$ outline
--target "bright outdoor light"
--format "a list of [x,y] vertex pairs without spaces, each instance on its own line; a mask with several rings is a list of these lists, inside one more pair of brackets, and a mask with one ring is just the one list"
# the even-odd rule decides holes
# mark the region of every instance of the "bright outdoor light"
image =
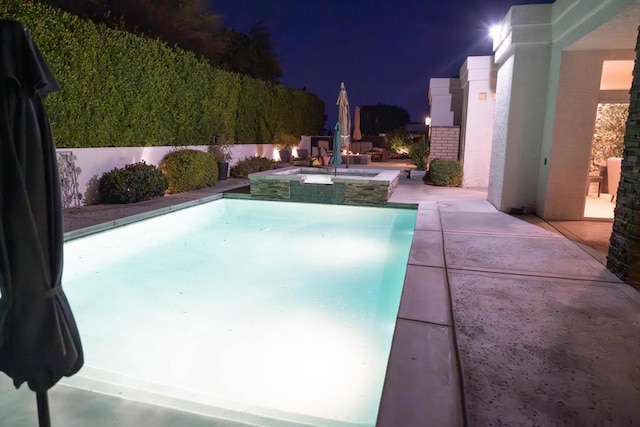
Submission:
[[490,27],[489,32],[491,37],[494,42],[498,40],[500,36],[501,30],[501,26],[497,24],[495,24]]
[[426,118],[425,116],[425,125],[430,126],[431,124],[431,119],[428,115]]

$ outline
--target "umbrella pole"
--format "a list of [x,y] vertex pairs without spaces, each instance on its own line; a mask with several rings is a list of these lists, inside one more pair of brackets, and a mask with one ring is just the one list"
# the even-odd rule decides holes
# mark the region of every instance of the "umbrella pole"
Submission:
[[36,392],[37,404],[39,427],[51,427],[49,408],[47,391],[40,391]]

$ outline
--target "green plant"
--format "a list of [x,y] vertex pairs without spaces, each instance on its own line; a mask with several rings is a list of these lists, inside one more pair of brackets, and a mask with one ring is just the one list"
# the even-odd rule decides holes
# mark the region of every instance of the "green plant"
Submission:
[[410,146],[412,142],[407,131],[403,128],[399,128],[394,130],[389,136],[388,138],[392,152],[396,154],[401,157],[408,155]]
[[224,135],[239,143],[271,143],[272,129],[280,129],[293,134],[319,134],[324,126],[324,104],[316,95],[211,67],[207,61],[194,53],[177,48],[159,40],[135,35],[84,19],[32,0],[1,0],[0,5],[0,18],[19,20],[28,29],[63,90],[46,97],[45,102],[58,148],[186,145],[206,143],[212,135]]
[[425,134],[425,136],[420,137],[413,139],[409,147],[409,157],[416,166],[416,170],[426,170],[428,163],[428,159],[430,152],[430,141]]
[[438,186],[457,187],[462,186],[463,172],[461,163],[456,161],[443,159],[434,159],[430,161],[429,172],[429,176],[433,183]]
[[231,140],[224,137],[216,137],[213,144],[208,146],[208,152],[213,156],[217,163],[222,163],[230,161],[232,159],[231,148],[234,144]]
[[115,168],[110,171],[103,174],[99,181],[99,190],[100,198],[102,203],[133,203],[163,196],[168,186],[168,180],[161,171],[154,165],[148,165],[143,161],[136,163],[127,165],[123,168]]
[[218,164],[214,157],[209,153],[197,150],[187,149],[180,149],[166,154],[160,163],[159,168],[164,172],[168,179],[169,184],[168,193],[179,193],[216,185],[218,178]]
[[232,177],[239,178],[247,178],[249,174],[268,170],[272,169],[274,164],[273,160],[263,157],[248,157],[243,160],[239,161],[236,165],[232,167],[230,173]]
[[629,104],[602,103],[597,106],[597,113],[594,132],[591,161],[593,170],[598,170],[598,165],[602,164],[610,157],[622,157],[624,149],[624,139],[626,127],[626,123],[629,113]]
[[291,152],[294,147],[298,146],[300,140],[294,136],[285,132],[277,131],[273,139],[273,143],[277,146],[278,150]]

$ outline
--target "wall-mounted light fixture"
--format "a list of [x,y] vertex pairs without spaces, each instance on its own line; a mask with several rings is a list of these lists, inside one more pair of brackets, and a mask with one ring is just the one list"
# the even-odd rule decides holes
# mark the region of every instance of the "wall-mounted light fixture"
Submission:
[[500,38],[501,32],[502,30],[501,25],[497,24],[495,24],[491,26],[489,30],[489,34],[495,44]]

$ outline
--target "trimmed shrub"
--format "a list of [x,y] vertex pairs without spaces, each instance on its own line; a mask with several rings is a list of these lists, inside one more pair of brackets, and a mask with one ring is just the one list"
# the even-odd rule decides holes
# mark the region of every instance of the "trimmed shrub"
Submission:
[[272,169],[274,164],[273,160],[263,157],[248,157],[243,160],[239,161],[236,165],[231,168],[231,176],[237,178],[247,178],[249,174],[258,172],[265,171]]
[[218,165],[213,155],[209,153],[197,150],[187,149],[182,149],[173,151],[164,156],[159,166],[160,170],[166,175],[169,183],[168,193],[179,193],[203,188],[216,185],[218,178]]
[[18,20],[27,27],[63,90],[46,96],[45,104],[58,147],[180,146],[206,144],[214,135],[223,136],[238,143],[271,143],[275,129],[281,129],[292,134],[319,135],[324,125],[324,102],[313,94],[211,67],[204,58],[156,39],[142,37],[81,18],[33,0],[0,0],[0,18]]
[[463,174],[461,162],[453,161],[454,160],[436,159],[431,160],[429,169],[430,173],[430,177],[433,183],[438,186],[457,187],[462,185]]
[[127,165],[123,168],[115,168],[110,171],[103,174],[99,181],[99,192],[102,203],[122,204],[139,202],[163,196],[168,186],[168,181],[162,172],[155,165],[148,165],[143,161],[136,163]]

